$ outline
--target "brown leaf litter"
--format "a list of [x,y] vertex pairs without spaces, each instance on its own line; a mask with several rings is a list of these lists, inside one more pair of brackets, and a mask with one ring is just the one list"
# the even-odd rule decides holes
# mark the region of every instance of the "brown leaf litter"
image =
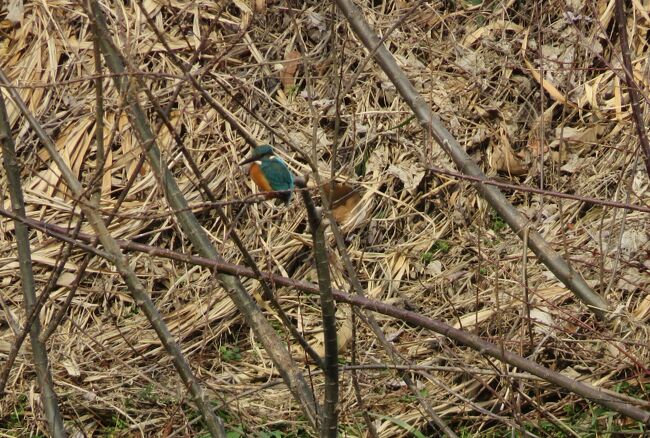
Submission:
[[[530,253],[523,264],[524,245],[468,184],[429,171],[436,146],[417,124],[390,82],[355,39],[340,15],[327,2],[234,1],[218,16],[219,2],[144,2],[177,54],[188,60],[204,35],[210,42],[192,70],[208,69],[200,83],[261,142],[272,142],[296,175],[311,172],[309,165],[256,119],[260,118],[311,155],[324,176],[330,179],[333,141],[338,141],[333,210],[343,229],[348,252],[367,295],[461,327],[556,370],[614,391],[624,387],[641,398],[648,382],[650,301],[649,216],[523,192],[507,193],[510,200],[594,288],[616,305],[620,326],[601,326]],[[618,59],[618,43],[606,33],[614,21],[607,2],[571,0],[547,7],[531,2],[424,2],[390,34],[386,43],[419,90],[475,160],[490,174],[517,184],[645,205],[650,202],[648,178],[643,172]],[[94,257],[62,324],[48,343],[52,372],[67,426],[88,436],[159,436],[160,430],[193,437],[202,431],[193,408],[158,340],[109,263]],[[131,260],[212,400],[221,403],[228,429],[249,436],[276,431],[297,436],[311,435],[286,387],[275,383],[277,371],[208,270],[135,253]],[[56,141],[59,152],[80,179],[96,168],[92,35],[86,18],[77,2],[50,2],[11,2],[0,11],[0,62],[31,110]],[[538,425],[544,420],[579,435],[626,422],[619,415],[596,417],[596,426],[567,415],[566,405],[587,410],[588,403],[425,331],[381,315],[376,317],[405,361],[422,367],[412,373],[421,394],[447,423],[474,435],[507,430],[520,420],[544,436]],[[353,338],[351,310],[340,304],[341,380],[340,430],[348,436],[368,436],[349,372],[354,350],[361,395],[381,437],[408,436],[404,424],[430,434],[427,417],[391,367],[392,360],[359,317]],[[226,202],[249,198],[252,185],[236,165],[249,149],[235,131],[185,82],[170,118],[215,194]],[[226,215],[238,217],[237,230],[262,270],[316,282],[304,209],[297,196],[289,207],[225,205]],[[63,226],[80,219],[57,169],[12,104],[7,104],[21,163],[28,217]],[[110,5],[109,23],[115,42],[142,74],[140,78],[164,107],[182,76],[134,4]],[[154,176],[144,165],[111,227],[112,235],[184,252],[193,252],[169,211]],[[111,211],[142,153],[112,82],[105,80],[105,142],[112,140],[101,185],[101,209]],[[46,431],[26,342],[10,375],[7,395],[0,402],[0,423],[9,435],[26,436]],[[0,359],[15,338],[14,325],[25,322],[11,221],[0,220],[0,312]],[[319,349],[320,311],[317,298],[278,288],[276,296],[305,337]],[[632,2],[628,27],[636,80],[647,90],[647,2]],[[164,157],[190,204],[204,201],[187,166],[164,126],[157,135]],[[37,288],[42,289],[60,252],[60,243],[35,231],[31,236]],[[409,2],[359,2],[375,29],[382,35],[413,5]],[[84,253],[76,249],[40,318],[46,325],[65,299]],[[200,219],[226,260],[243,264],[224,224],[205,211]],[[328,234],[335,287],[350,289],[333,235]],[[318,395],[322,394],[322,376],[311,364],[302,362]],[[348,95],[335,107],[339,79],[345,85],[356,76]],[[524,283],[529,286],[530,318],[523,303]],[[244,280],[251,293],[260,297],[256,281]],[[282,333],[300,361],[306,356]],[[3,171],[2,205],[9,208]],[[281,330],[279,320],[269,307],[266,315]],[[147,102],[152,126],[161,124]],[[296,51],[301,38],[307,53]],[[219,23],[207,36],[211,20]]]

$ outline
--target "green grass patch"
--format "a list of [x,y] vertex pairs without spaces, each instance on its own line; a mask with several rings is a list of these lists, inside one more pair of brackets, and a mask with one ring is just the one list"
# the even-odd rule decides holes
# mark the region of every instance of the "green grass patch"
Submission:
[[448,253],[451,247],[451,245],[448,241],[440,239],[433,242],[429,249],[421,255],[421,261],[426,264],[430,263],[434,260],[437,253]]
[[228,362],[232,362],[241,360],[240,350],[237,346],[221,345],[219,349],[220,356],[222,360]]

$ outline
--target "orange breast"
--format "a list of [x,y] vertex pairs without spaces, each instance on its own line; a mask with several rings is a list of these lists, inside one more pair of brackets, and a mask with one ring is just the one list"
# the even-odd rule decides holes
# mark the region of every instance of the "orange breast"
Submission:
[[263,173],[260,166],[256,161],[250,167],[249,174],[252,179],[256,184],[262,191],[271,191],[273,190],[270,185]]

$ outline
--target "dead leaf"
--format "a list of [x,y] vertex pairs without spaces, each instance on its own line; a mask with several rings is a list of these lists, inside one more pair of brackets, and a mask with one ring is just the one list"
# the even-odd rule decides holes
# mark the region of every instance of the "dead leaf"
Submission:
[[[349,315],[343,323],[337,330],[337,344],[339,353],[345,351],[349,342],[352,338],[352,319]],[[324,340],[323,342],[324,337],[323,333],[320,333],[314,336],[314,340],[310,343],[316,352],[319,356],[324,357],[325,353]]]
[[405,330],[402,328],[400,328],[400,329],[394,332],[386,334],[386,340],[389,342],[393,342],[399,338],[404,332]]
[[443,266],[441,262],[438,260],[434,260],[427,265],[426,270],[427,274],[432,276],[436,276],[441,274]]
[[525,174],[528,170],[526,165],[524,163],[515,153],[512,148],[509,140],[502,128],[501,130],[500,141],[492,143],[488,156],[488,162],[491,168],[497,172],[517,176]]
[[579,170],[584,163],[578,154],[572,154],[570,159],[560,168],[561,171],[570,174],[572,174]]
[[563,375],[575,380],[579,378],[583,375],[581,373],[577,371],[572,367],[568,367],[559,371]]
[[9,353],[11,351],[12,345],[11,343],[1,340],[0,341],[0,352],[4,353],[5,354]]
[[647,295],[641,302],[632,312],[633,317],[637,321],[645,321],[650,315],[650,295]]
[[255,12],[262,14],[266,12],[266,0],[255,0]]
[[69,376],[74,377],[79,377],[81,376],[81,372],[76,362],[71,358],[66,358],[68,359],[63,359],[61,362],[66,370]]
[[645,247],[650,239],[645,231],[640,230],[628,229],[623,234],[621,237],[621,249],[624,254],[629,255],[634,255],[640,250]]
[[602,125],[592,125],[584,129],[567,126],[556,128],[556,136],[558,139],[567,143],[590,145],[596,144],[599,136],[602,132],[604,128]]
[[6,20],[14,24],[18,24],[22,22],[24,15],[24,7],[23,0],[12,0],[7,6],[7,11]]
[[534,308],[530,310],[530,317],[534,324],[533,332],[543,335],[552,333],[553,329],[552,328],[554,324],[554,320],[552,316],[548,311],[548,309],[540,308]]
[[307,26],[311,28],[315,28],[322,32],[326,30],[327,28],[325,17],[321,14],[312,10],[309,10],[306,15],[307,17]]
[[637,290],[647,290],[648,284],[648,277],[635,268],[627,268],[621,272],[621,276],[617,283],[617,287],[621,290],[629,292],[633,292]]
[[[333,199],[329,200],[333,216],[337,223],[341,224],[347,221],[348,218],[354,209],[360,202],[361,198],[360,192],[352,186],[344,183],[335,182],[333,186]],[[330,199],[330,182],[323,184],[322,188],[327,198]]]
[[284,87],[285,91],[289,89],[295,85],[295,75],[299,66],[300,52],[294,50],[287,53],[285,57],[285,61],[282,68],[279,73],[280,77],[280,80]]
[[425,170],[415,163],[404,161],[397,165],[391,164],[388,169],[387,173],[396,177],[403,183],[405,189],[413,195],[425,174]]
[[70,287],[77,276],[71,272],[64,272],[58,277],[56,285],[61,286]]
[[645,193],[646,191],[650,191],[650,182],[645,171],[641,171],[636,172],[632,183],[632,187],[633,193]]
[[549,151],[548,145],[544,144],[542,147],[542,143],[539,137],[535,136],[530,138],[527,144],[527,148],[533,156],[539,156],[543,149],[543,154],[547,154]]

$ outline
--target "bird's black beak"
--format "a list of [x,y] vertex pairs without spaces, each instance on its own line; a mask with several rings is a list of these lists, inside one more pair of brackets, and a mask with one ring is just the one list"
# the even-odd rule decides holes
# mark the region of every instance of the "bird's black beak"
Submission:
[[250,163],[256,160],[259,157],[253,156],[250,157],[240,162],[239,165],[242,166],[246,164]]

